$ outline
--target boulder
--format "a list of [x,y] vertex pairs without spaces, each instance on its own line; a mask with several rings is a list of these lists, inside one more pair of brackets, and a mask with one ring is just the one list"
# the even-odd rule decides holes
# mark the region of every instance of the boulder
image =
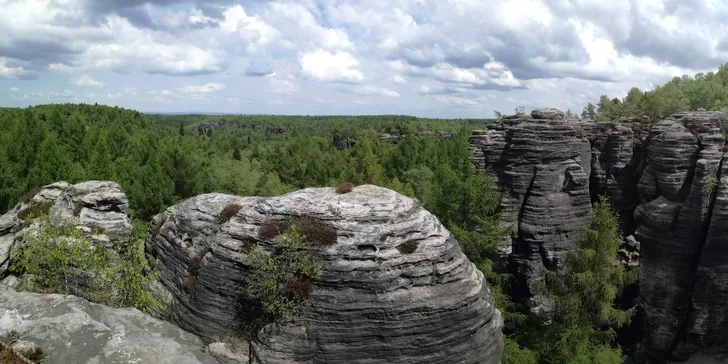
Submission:
[[562,119],[566,116],[561,110],[554,108],[539,108],[532,110],[531,115],[533,119],[544,119],[551,120]]
[[43,364],[64,364],[68,363],[91,364],[103,363],[174,364],[217,364],[216,358],[204,353],[204,343],[198,338],[169,323],[150,317],[135,309],[116,309],[93,303],[71,295],[41,294],[17,291],[13,287],[14,277],[10,276],[0,283],[0,336],[14,330],[19,334],[19,340],[14,344],[16,348],[40,347],[46,355]]
[[112,247],[119,242],[131,238],[133,231],[128,200],[122,188],[118,183],[106,181],[88,181],[72,185],[66,182],[58,182],[45,186],[25,201],[20,203],[0,217],[0,277],[4,275],[10,263],[11,251],[19,247],[26,241],[25,236],[33,233],[34,216],[42,213],[48,215],[50,223],[54,225],[69,221],[88,235],[94,243]]
[[[272,198],[242,197],[219,194],[206,194],[191,198],[169,208],[152,221],[146,242],[146,254],[154,271],[159,273],[158,291],[172,301],[168,319],[209,342],[225,336],[257,335],[250,348],[250,363],[499,363],[503,348],[501,328],[504,323],[481,273],[465,257],[451,233],[431,214],[419,206],[417,201],[384,188],[364,184],[345,194],[337,194],[333,188],[310,188]],[[255,320],[256,298],[246,290],[252,276],[249,252],[256,246],[271,252],[273,240],[261,232],[261,226],[276,220],[304,217],[334,229],[336,242],[313,249],[312,254],[325,270],[313,282],[313,289],[301,314],[291,323],[267,325],[258,332],[250,333],[248,323]],[[221,218],[221,211],[227,207],[236,214]],[[413,250],[401,249],[402,243],[408,243]],[[213,348],[223,354],[224,346]]]

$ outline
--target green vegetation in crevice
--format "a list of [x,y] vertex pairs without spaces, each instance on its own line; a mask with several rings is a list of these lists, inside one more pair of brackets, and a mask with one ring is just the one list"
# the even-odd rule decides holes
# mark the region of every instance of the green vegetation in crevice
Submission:
[[294,319],[307,302],[307,298],[313,287],[313,281],[321,272],[323,268],[314,260],[310,247],[310,240],[297,229],[296,225],[292,225],[276,236],[273,244],[274,252],[268,253],[258,246],[254,247],[249,256],[254,267],[252,279],[248,289],[252,295],[258,299],[262,306],[265,314],[270,322],[288,322]]
[[112,249],[94,243],[69,221],[56,227],[52,227],[46,215],[37,218],[37,231],[27,237],[24,247],[13,251],[13,259],[8,271],[19,276],[25,276],[23,289],[35,292],[71,294],[114,307],[134,307],[146,312],[150,312],[161,305],[145,287],[156,276],[143,274],[147,263],[140,245],[143,241],[131,239],[121,241]]

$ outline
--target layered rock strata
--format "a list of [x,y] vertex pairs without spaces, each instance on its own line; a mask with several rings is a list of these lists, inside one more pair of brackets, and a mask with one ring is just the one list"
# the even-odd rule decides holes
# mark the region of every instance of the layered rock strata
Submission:
[[[560,118],[558,122],[542,123],[539,118],[557,112],[533,112],[531,119],[515,118],[503,120],[486,131],[475,131],[471,140],[476,168],[484,169],[490,167],[495,171],[501,187],[507,194],[502,206],[504,221],[514,224],[517,229],[500,249],[509,256],[508,263],[516,266],[523,253],[517,249],[530,239],[522,227],[527,213],[515,214],[513,206],[536,197],[543,197],[524,187],[523,178],[514,178],[514,171],[526,165],[532,168],[550,168],[554,162],[553,155],[578,155],[580,164],[588,160],[573,140],[581,134],[564,130],[564,123],[586,134],[591,156],[590,168],[581,167],[589,178],[588,188],[592,202],[604,193],[609,197],[615,210],[620,214],[620,227],[625,235],[633,234],[635,239],[628,238],[621,252],[623,263],[629,267],[637,266],[636,257],[641,268],[639,301],[644,346],[648,357],[657,363],[669,358],[682,360],[699,350],[711,355],[728,354],[728,268],[726,229],[728,224],[728,177],[723,172],[724,138],[721,113],[703,111],[679,113],[651,125],[641,118],[631,118],[603,123],[570,122]],[[582,226],[586,220],[563,219],[563,206],[578,206],[576,211],[590,206],[582,200],[560,200],[558,193],[544,197],[551,201],[539,202],[544,208],[536,236],[548,236],[550,224],[562,224],[564,230],[576,224]],[[570,229],[569,237],[557,237],[553,244],[540,246],[557,248],[542,255],[558,255],[573,249],[578,229]],[[537,155],[516,154],[512,151],[514,144]],[[557,269],[559,261],[552,265],[544,258],[543,267]],[[513,269],[517,277],[529,276]],[[515,137],[529,134],[529,141]],[[542,146],[551,145],[554,150]]]
[[590,216],[589,176],[591,171],[591,157],[590,144],[587,134],[579,121],[565,118],[563,114],[552,110],[537,110],[529,117],[510,118],[489,126],[488,130],[474,132],[471,138],[476,168],[493,170],[505,194],[501,206],[502,223],[512,232],[498,247],[498,253],[507,258],[509,268],[518,278],[526,281],[520,287],[528,292],[533,280],[542,278],[544,268],[555,269],[560,266],[566,256],[573,248],[583,227],[588,223]]
[[[271,252],[273,240],[261,233],[261,226],[276,220],[307,217],[336,230],[336,243],[313,249],[312,254],[325,271],[314,280],[307,306],[295,321],[286,325],[270,324],[259,331],[250,348],[251,363],[498,363],[502,350],[502,320],[481,274],[461,252],[457,242],[434,216],[420,207],[416,201],[384,188],[365,185],[356,187],[348,194],[337,194],[333,188],[310,188],[272,198],[240,197],[218,194],[205,194],[181,202],[154,218],[147,237],[146,253],[154,270],[159,273],[159,290],[170,298],[172,303],[169,319],[185,329],[211,340],[245,332],[256,299],[246,291],[251,278],[250,250],[257,246]],[[219,217],[222,210],[235,204],[238,212],[228,219]],[[415,246],[414,253],[397,248],[406,241]]]

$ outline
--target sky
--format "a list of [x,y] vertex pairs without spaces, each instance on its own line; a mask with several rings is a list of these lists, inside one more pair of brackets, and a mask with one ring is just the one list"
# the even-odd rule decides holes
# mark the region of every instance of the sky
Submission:
[[684,74],[715,71],[728,57],[728,3],[716,0],[363,0],[237,1],[225,0],[0,0],[0,108],[52,103],[96,103],[130,108],[145,112],[198,112],[260,114],[398,114],[444,118],[492,118],[495,110],[508,114],[516,108],[554,107],[580,112],[588,102],[596,103],[602,94],[622,98],[632,86],[646,91]]

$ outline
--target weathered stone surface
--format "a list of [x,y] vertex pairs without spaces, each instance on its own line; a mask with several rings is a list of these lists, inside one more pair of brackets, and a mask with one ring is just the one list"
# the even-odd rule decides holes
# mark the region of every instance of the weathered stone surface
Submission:
[[[218,336],[239,333],[246,318],[250,319],[253,297],[246,293],[251,267],[247,254],[255,243],[270,252],[272,240],[259,237],[260,225],[266,220],[305,216],[324,222],[337,231],[337,243],[314,251],[315,258],[326,269],[315,281],[308,305],[296,322],[282,326],[272,324],[264,327],[250,348],[251,363],[498,363],[502,352],[501,315],[495,308],[482,274],[467,259],[460,250],[457,242],[435,217],[420,207],[416,201],[384,188],[363,185],[346,194],[336,194],[333,188],[311,188],[272,198],[240,197],[218,194],[201,195],[184,201],[157,216],[151,224],[146,243],[146,253],[155,270],[159,273],[160,288],[173,302],[169,319],[190,331],[211,340]],[[232,202],[242,207],[230,220],[221,223],[217,214]],[[416,252],[409,254],[400,253],[396,246],[410,240],[418,241]],[[190,269],[196,260],[200,268]]]
[[203,343],[199,338],[178,328],[171,324],[151,317],[135,309],[116,309],[92,303],[80,298],[68,295],[42,294],[19,292],[10,287],[14,278],[10,276],[0,283],[0,335],[15,329],[20,336],[17,347],[41,347],[47,355],[44,364],[65,364],[69,363],[90,364],[213,364],[218,363],[213,357],[203,352]]
[[89,235],[94,242],[111,247],[119,241],[132,236],[132,225],[128,200],[122,188],[118,183],[106,181],[89,181],[72,185],[66,182],[58,182],[45,186],[26,203],[20,203],[0,218],[0,277],[4,274],[10,263],[11,250],[21,245],[22,236],[33,233],[32,220],[29,216],[24,216],[28,210],[38,206],[48,205],[47,211],[51,224],[55,225],[67,221],[73,221],[74,225]]
[[508,258],[509,270],[526,281],[524,289],[528,292],[531,279],[542,279],[544,268],[556,269],[574,247],[580,231],[589,220],[590,213],[589,178],[591,166],[590,142],[581,124],[570,120],[550,120],[547,124],[540,120],[518,119],[506,119],[484,131],[474,132],[471,138],[476,169],[492,169],[496,174],[500,187],[507,192],[501,204],[501,215],[503,226],[512,226],[511,235],[499,245],[498,253]]
[[562,119],[566,116],[561,110],[554,108],[539,108],[532,110],[531,115],[534,119]]
[[[640,265],[640,307],[645,354],[657,363],[669,358],[684,359],[698,351],[715,356],[728,353],[728,262],[728,248],[725,237],[728,231],[728,180],[723,170],[723,149],[725,144],[719,112],[697,111],[676,114],[651,125],[642,117],[620,119],[613,122],[595,123],[538,120],[542,115],[534,115],[534,121],[515,118],[502,120],[485,131],[475,131],[471,139],[475,168],[493,168],[507,196],[502,206],[506,220],[515,222],[518,233],[511,236],[512,250],[507,249],[507,242],[501,246],[500,252],[507,255],[517,279],[530,278],[534,271],[511,264],[523,258],[517,247],[520,242],[530,243],[529,236],[545,236],[538,230],[524,229],[524,218],[531,209],[515,215],[513,206],[528,205],[532,201],[542,208],[539,229],[558,217],[565,228],[581,221],[564,217],[554,195],[533,199],[535,185],[528,182],[528,167],[538,171],[549,170],[554,163],[554,155],[580,154],[581,162],[585,159],[574,142],[572,134],[563,131],[564,124],[583,131],[591,144],[591,168],[581,167],[588,175],[591,201],[606,193],[619,214],[621,231],[628,236],[619,253],[623,264],[629,268]],[[568,238],[555,235],[553,244],[543,244],[546,257],[569,249],[576,237],[573,229]],[[571,200],[574,204],[585,203],[581,200]],[[523,152],[530,147],[535,153]]]

